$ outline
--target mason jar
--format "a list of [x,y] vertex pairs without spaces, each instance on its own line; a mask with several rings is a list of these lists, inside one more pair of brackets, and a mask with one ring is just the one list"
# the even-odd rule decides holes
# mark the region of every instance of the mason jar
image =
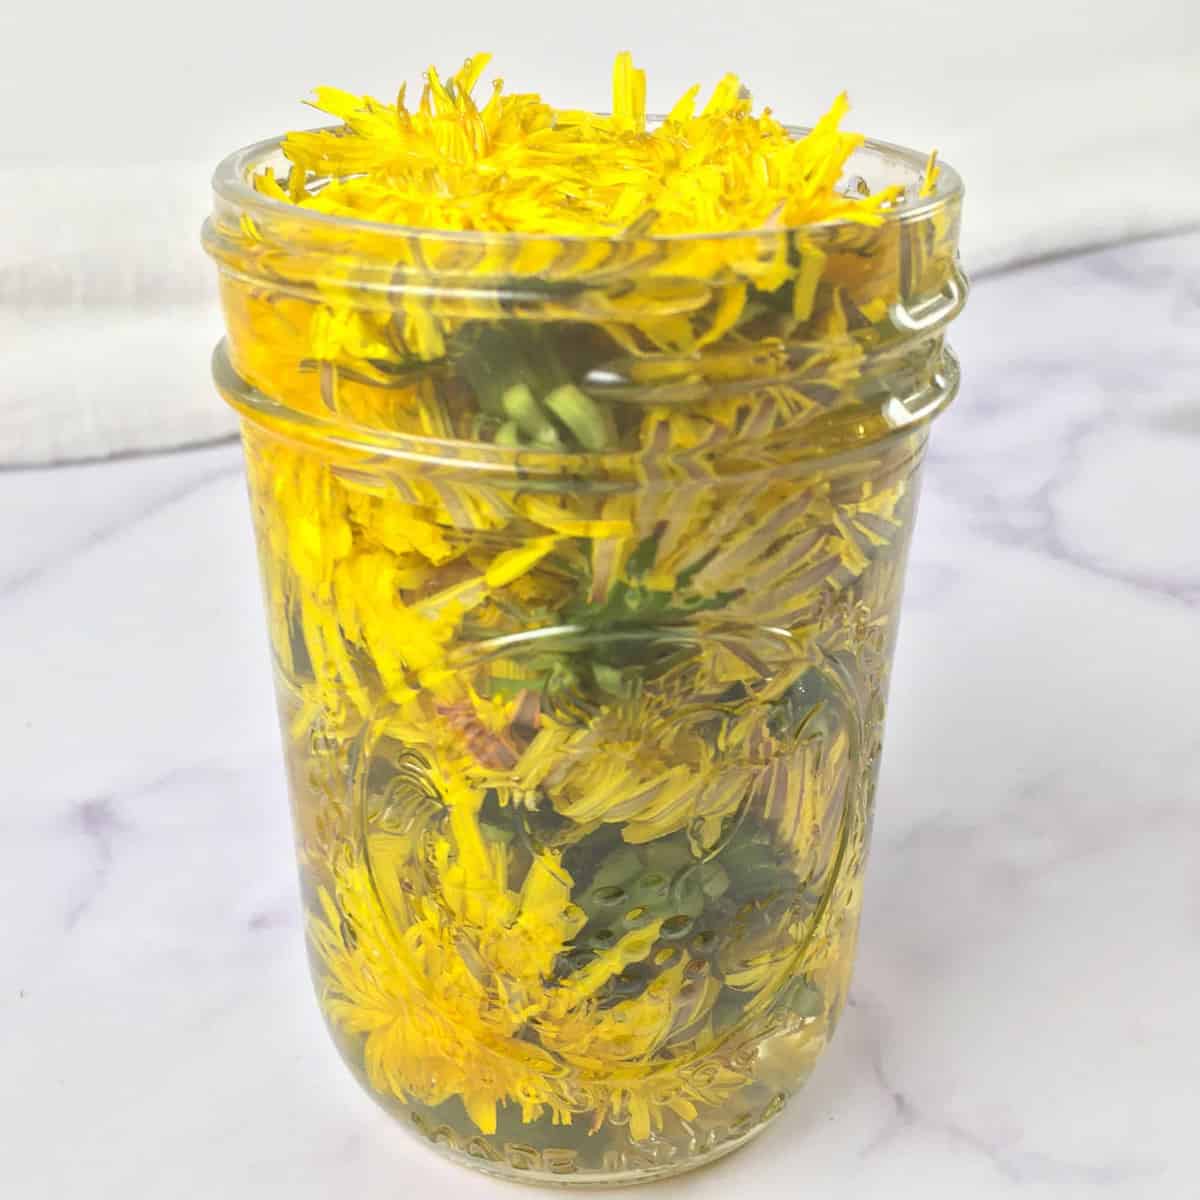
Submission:
[[556,1183],[611,1184],[671,1175],[731,1151],[761,1130],[804,1082],[834,1031],[850,981],[902,583],[929,423],[955,396],[959,372],[943,336],[966,296],[956,251],[962,185],[946,165],[934,184],[917,154],[871,141],[855,154],[845,187],[906,189],[875,225],[845,222],[710,236],[565,237],[413,230],[303,210],[254,189],[254,176],[286,165],[274,140],[236,153],[219,166],[204,244],[218,265],[227,336],[213,356],[217,388],[239,413],[273,654],[313,975],[322,1013],[348,1065],[375,1099],[447,1155],[498,1175]]

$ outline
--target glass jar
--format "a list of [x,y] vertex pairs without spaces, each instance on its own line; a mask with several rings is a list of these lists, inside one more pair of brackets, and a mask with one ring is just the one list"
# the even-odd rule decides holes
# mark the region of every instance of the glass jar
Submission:
[[219,167],[205,245],[218,264],[228,335],[214,354],[216,385],[240,414],[273,652],[314,978],[322,1010],[345,1059],[374,1098],[452,1157],[496,1174],[561,1183],[619,1183],[673,1174],[726,1153],[759,1132],[803,1082],[832,1034],[848,991],[903,571],[929,422],[954,396],[959,375],[943,334],[966,296],[956,251],[961,184],[946,166],[934,185],[916,154],[875,142],[857,152],[848,186],[904,185],[906,197],[873,226],[845,223],[717,236],[588,238],[416,231],[304,212],[253,190],[253,174],[282,161],[277,141],[238,152]]

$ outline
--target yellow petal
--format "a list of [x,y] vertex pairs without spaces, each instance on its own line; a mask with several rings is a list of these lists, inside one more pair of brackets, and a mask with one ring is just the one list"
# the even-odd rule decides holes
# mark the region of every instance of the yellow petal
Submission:
[[634,67],[632,56],[629,52],[623,52],[617,56],[614,68],[613,87],[613,118],[617,128],[641,132],[645,130],[645,111],[646,77],[645,72]]
[[697,348],[703,347],[719,340],[734,326],[745,308],[747,289],[746,284],[734,284],[721,290],[718,306],[709,330],[696,341]]
[[560,539],[552,535],[531,540],[525,544],[503,552],[494,559],[487,569],[485,578],[488,588],[500,588],[523,576],[554,549]]
[[634,1140],[641,1141],[648,1139],[651,1133],[651,1118],[649,1104],[642,1095],[632,1094],[629,1101],[630,1119],[630,1135]]
[[496,1130],[496,1106],[493,1098],[483,1096],[477,1092],[469,1092],[463,1097],[464,1105],[468,1114],[479,1130],[485,1134],[494,1134]]

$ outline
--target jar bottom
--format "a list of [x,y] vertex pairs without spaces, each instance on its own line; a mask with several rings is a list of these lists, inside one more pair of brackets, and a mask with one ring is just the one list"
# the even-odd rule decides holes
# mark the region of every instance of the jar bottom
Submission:
[[677,1177],[703,1168],[735,1152],[756,1138],[777,1119],[784,1106],[782,1100],[769,1106],[753,1124],[717,1141],[706,1149],[661,1162],[646,1161],[606,1170],[578,1170],[566,1160],[555,1162],[553,1151],[538,1152],[532,1148],[516,1144],[494,1147],[497,1158],[472,1152],[439,1135],[441,1131],[423,1128],[417,1122],[409,1121],[410,1133],[450,1162],[503,1181],[557,1189],[598,1189],[610,1190]]

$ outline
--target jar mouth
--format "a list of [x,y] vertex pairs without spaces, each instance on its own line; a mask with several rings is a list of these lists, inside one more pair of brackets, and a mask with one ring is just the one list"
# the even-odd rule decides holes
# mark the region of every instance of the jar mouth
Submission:
[[[680,247],[688,244],[797,235],[857,224],[844,218],[798,225],[762,226],[731,230],[660,233],[633,228],[618,233],[572,234],[414,227],[314,211],[265,195],[254,188],[250,179],[267,166],[286,172],[288,162],[282,151],[284,138],[278,135],[236,150],[216,165],[211,184],[217,199],[241,216],[271,221],[286,217],[289,234],[302,240],[307,230],[318,236],[359,233],[369,234],[380,247],[391,237],[410,246],[428,240],[439,245],[516,246],[545,241],[567,246],[619,245],[635,242],[641,247]],[[927,195],[919,194],[928,158],[916,150],[868,137],[849,159],[842,186],[863,178],[872,192],[897,183],[905,189],[903,201],[878,213],[882,227],[924,221],[961,200],[964,185],[957,171],[939,158],[936,184]],[[785,126],[790,135],[798,139],[812,131],[805,126]],[[653,126],[666,119],[655,115],[647,121]],[[341,126],[326,126],[309,132],[327,132]]]
[[[769,433],[781,411],[806,413],[806,423],[788,422],[788,437],[813,444],[760,447],[809,464],[923,426],[953,398],[959,377],[942,335],[965,301],[966,283],[955,253],[963,181],[943,163],[927,193],[928,157],[893,144],[868,139],[850,156],[838,188],[846,195],[888,192],[898,198],[869,223],[846,219],[709,232],[655,233],[645,219],[617,232],[573,234],[416,227],[316,211],[255,190],[254,179],[268,169],[280,180],[290,167],[278,137],[228,155],[214,173],[215,204],[202,238],[220,270],[230,333],[213,362],[218,388],[243,418],[282,437],[400,460],[416,459],[468,474],[521,473],[549,479],[606,462],[605,473],[638,474],[636,442],[650,412],[662,429],[714,402],[727,416],[679,434],[711,458],[696,469],[740,472],[740,458]],[[420,380],[438,395],[415,402],[420,426],[396,428],[414,414],[387,407]],[[283,361],[253,361],[262,338],[278,341]],[[745,311],[755,323],[749,340],[724,341]],[[755,390],[763,392],[754,417],[727,415]],[[539,329],[572,343],[569,369]],[[488,329],[508,330],[504,345],[492,345]],[[770,391],[786,385],[796,394],[786,404]]]

